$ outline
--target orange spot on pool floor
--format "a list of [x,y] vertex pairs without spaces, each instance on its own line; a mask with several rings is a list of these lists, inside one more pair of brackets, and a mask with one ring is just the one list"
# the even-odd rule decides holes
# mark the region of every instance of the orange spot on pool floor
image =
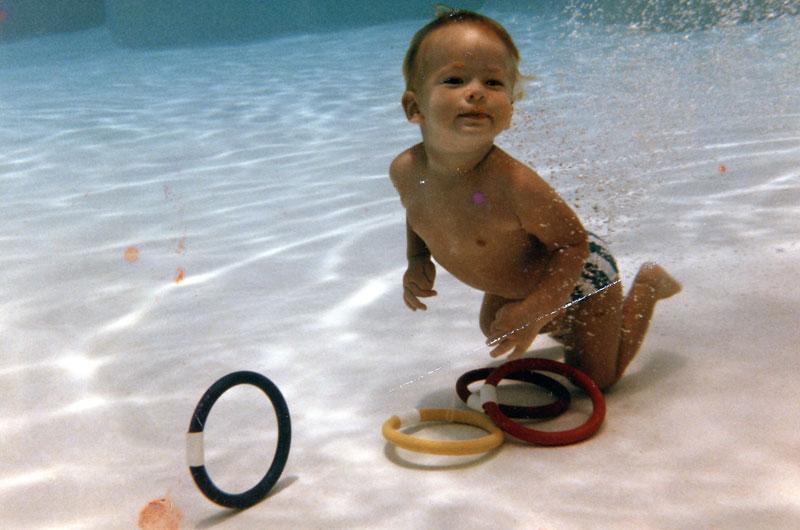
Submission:
[[175,279],[175,283],[178,284],[185,279],[185,271],[182,267],[178,267]]
[[169,498],[159,498],[151,501],[140,511],[138,519],[138,528],[144,530],[179,530],[182,517],[182,513],[173,503]]
[[0,23],[1,23],[7,20],[8,16],[8,13],[2,10],[0,10]]
[[727,171],[727,167],[723,164],[720,164],[719,167],[719,171],[720,173],[724,173]]
[[129,246],[125,251],[123,256],[125,260],[130,263],[136,262],[139,258],[139,249],[133,246]]

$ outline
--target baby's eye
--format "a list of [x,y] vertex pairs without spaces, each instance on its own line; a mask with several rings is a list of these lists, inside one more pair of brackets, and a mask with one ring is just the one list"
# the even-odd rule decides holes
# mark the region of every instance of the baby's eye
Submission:
[[442,80],[443,84],[454,85],[459,85],[463,83],[463,82],[462,78],[454,76],[446,77],[443,81]]
[[486,85],[493,87],[503,87],[504,85],[503,81],[498,79],[490,79],[486,81]]

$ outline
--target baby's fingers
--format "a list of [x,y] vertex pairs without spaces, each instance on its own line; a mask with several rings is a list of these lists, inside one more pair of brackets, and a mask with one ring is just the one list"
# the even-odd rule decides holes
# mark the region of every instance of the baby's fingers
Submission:
[[522,357],[527,351],[532,343],[532,340],[526,340],[525,338],[517,337],[509,337],[502,338],[499,344],[490,354],[493,358],[499,356],[513,349],[512,353],[509,355],[507,360],[512,360]]
[[503,338],[499,343],[490,353],[490,357],[494,358],[498,357],[506,353],[514,347],[514,342],[508,338]]
[[421,287],[420,285],[414,282],[408,282],[404,285],[404,289],[411,294],[416,297],[429,297],[436,296],[437,292],[435,290]]
[[404,301],[409,308],[415,311],[418,309],[426,310],[427,306],[418,299],[418,297],[428,297],[435,296],[437,293],[433,290],[422,289],[414,284],[409,284],[404,287]]
[[514,349],[514,351],[509,355],[508,360],[513,360],[521,357],[526,353],[528,348],[526,346],[522,345],[517,345]]
[[408,289],[404,289],[404,293],[403,298],[406,305],[413,311],[420,309],[422,310],[426,310],[427,306],[417,299],[417,297],[410,293]]

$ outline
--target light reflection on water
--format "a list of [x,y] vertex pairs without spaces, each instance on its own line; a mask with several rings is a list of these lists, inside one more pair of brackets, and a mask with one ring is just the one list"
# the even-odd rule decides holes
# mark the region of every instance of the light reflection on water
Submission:
[[[713,29],[706,32],[648,34],[610,26],[552,24],[536,17],[504,15],[523,52],[525,70],[537,76],[501,144],[549,178],[591,224],[611,237],[625,273],[652,257],[672,267],[688,283],[682,302],[664,306],[631,375],[609,399],[609,423],[593,443],[557,453],[510,444],[481,464],[449,472],[402,468],[386,458],[378,428],[386,416],[422,403],[454,406],[451,386],[460,373],[488,361],[476,323],[479,298],[442,274],[436,304],[426,316],[406,314],[398,290],[404,256],[403,213],[385,174],[390,157],[419,139],[400,111],[400,59],[416,23],[232,47],[138,52],[115,50],[3,72],[0,177],[3,199],[0,228],[3,298],[0,302],[0,437],[5,457],[0,464],[0,505],[20,527],[58,526],[85,518],[86,527],[130,527],[137,508],[169,489],[194,522],[215,511],[194,490],[183,462],[183,435],[195,401],[216,377],[243,367],[262,371],[276,381],[288,400],[297,435],[286,474],[300,480],[231,525],[295,527],[310,520],[376,527],[491,519],[508,528],[536,519],[552,526],[588,525],[598,520],[687,527],[699,521],[733,522],[714,507],[772,508],[781,523],[798,515],[790,493],[800,491],[795,475],[796,433],[780,417],[794,412],[795,324],[800,138],[799,25],[792,19]],[[485,507],[475,508],[475,483],[488,484]],[[72,37],[83,44],[104,38],[91,32]],[[535,488],[549,496],[540,502],[523,492]],[[765,376],[764,353],[779,370]],[[48,48],[46,39],[18,47]],[[129,247],[138,249],[136,261],[124,258]],[[611,488],[607,480],[630,472]],[[731,387],[740,398],[732,407]]]

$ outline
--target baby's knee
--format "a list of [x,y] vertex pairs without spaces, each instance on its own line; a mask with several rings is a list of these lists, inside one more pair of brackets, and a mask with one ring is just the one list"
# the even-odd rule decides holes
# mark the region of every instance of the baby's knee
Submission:
[[600,389],[604,393],[610,390],[619,379],[618,375],[613,373],[609,373],[606,371],[596,371],[592,374],[590,370],[585,372]]
[[604,379],[597,380],[595,381],[598,386],[604,393],[609,391],[619,380],[619,376],[614,375],[613,377],[608,377]]
[[600,363],[585,362],[580,352],[569,348],[565,350],[565,363],[583,372],[604,392],[608,390],[619,380],[619,376],[613,367]]

